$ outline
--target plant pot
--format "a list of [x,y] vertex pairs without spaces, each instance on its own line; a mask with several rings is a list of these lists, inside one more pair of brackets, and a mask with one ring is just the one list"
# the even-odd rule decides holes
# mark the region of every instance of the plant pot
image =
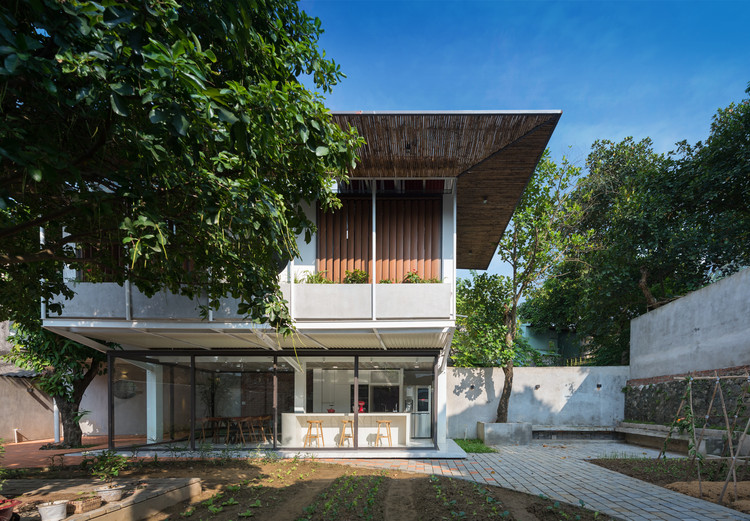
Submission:
[[41,521],[59,521],[66,518],[67,514],[67,510],[68,500],[59,500],[53,502],[43,503],[37,506],[37,508],[41,517]]
[[103,501],[108,502],[119,501],[122,497],[125,485],[110,485],[94,490],[97,494]]
[[12,517],[13,511],[15,507],[21,504],[21,501],[17,500],[0,500],[0,521],[7,521]]

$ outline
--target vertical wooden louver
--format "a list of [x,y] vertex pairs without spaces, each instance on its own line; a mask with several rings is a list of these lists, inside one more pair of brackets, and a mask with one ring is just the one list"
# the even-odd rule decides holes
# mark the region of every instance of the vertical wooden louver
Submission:
[[346,271],[361,270],[370,274],[371,283],[371,265],[372,208],[371,199],[357,198],[342,198],[342,208],[332,212],[318,212],[318,272],[326,272],[326,278],[335,282],[342,282],[346,275]]
[[[441,199],[395,199],[379,199],[376,204],[376,271],[374,281],[389,280],[393,282],[401,282],[406,274],[415,270],[422,279],[441,278],[441,228],[442,210]],[[369,282],[373,282],[371,270],[371,199],[342,198],[342,208],[332,212],[318,212],[318,272],[326,272],[326,278],[335,282],[343,282],[346,272],[358,269],[369,272]]]
[[415,271],[422,279],[441,278],[440,257],[442,208],[440,199],[382,199],[377,201],[376,214],[377,218],[376,227],[376,281],[385,280],[400,283],[408,272]]

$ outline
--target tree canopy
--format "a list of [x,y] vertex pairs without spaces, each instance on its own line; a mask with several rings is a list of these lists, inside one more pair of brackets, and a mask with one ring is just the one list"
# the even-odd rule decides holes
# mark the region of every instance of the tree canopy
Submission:
[[0,319],[27,320],[38,315],[40,298],[49,301],[49,311],[60,311],[61,296],[73,296],[60,275],[65,264],[78,269],[85,281],[130,281],[148,296],[162,289],[190,296],[206,295],[210,306],[218,306],[218,298],[230,295],[241,300],[240,312],[283,329],[288,325],[288,313],[279,295],[277,273],[296,252],[295,235],[312,230],[302,205],[319,201],[323,208],[337,204],[332,182],[355,166],[356,150],[362,143],[353,129],[342,130],[334,123],[320,95],[305,88],[297,78],[308,74],[319,91],[328,92],[342,77],[339,67],[315,46],[322,31],[320,21],[304,14],[293,0],[251,0],[106,2],[41,0],[20,0],[0,7]]
[[522,308],[523,318],[542,328],[561,324],[574,326],[579,336],[587,338],[598,363],[628,363],[630,320],[734,271],[750,263],[750,101],[746,100],[718,111],[713,121],[707,142],[692,146],[680,142],[676,151],[666,155],[654,153],[650,139],[638,141],[628,137],[621,142],[595,141],[587,161],[588,175],[582,178],[570,196],[580,204],[582,211],[571,227],[571,233],[589,233],[588,248],[582,249],[574,264],[568,260],[555,266],[553,274]]

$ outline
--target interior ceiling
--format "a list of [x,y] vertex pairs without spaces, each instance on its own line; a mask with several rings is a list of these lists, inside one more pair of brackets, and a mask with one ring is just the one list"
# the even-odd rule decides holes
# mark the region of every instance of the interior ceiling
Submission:
[[561,111],[449,112],[334,113],[333,118],[342,128],[355,127],[368,143],[359,150],[361,161],[349,176],[353,178],[457,178],[457,268],[462,269],[487,269],[503,232],[561,116]]

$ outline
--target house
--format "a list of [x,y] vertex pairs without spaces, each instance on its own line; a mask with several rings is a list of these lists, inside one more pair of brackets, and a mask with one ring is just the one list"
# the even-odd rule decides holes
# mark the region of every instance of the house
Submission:
[[[338,186],[342,209],[330,214],[313,207],[305,209],[319,229],[310,244],[298,237],[300,255],[278,275],[296,327],[296,334],[284,338],[265,326],[243,320],[231,298],[202,320],[195,301],[165,293],[147,299],[134,286],[72,281],[77,295],[67,303],[62,315],[44,317],[44,327],[108,353],[108,393],[97,394],[105,411],[110,447],[145,445],[151,447],[180,444],[190,448],[230,445],[298,450],[359,451],[377,455],[397,448],[403,456],[446,447],[446,364],[455,324],[456,269],[486,269],[518,201],[560,117],[561,111],[505,111],[501,112],[438,112],[334,113],[337,124],[355,126],[367,142],[349,183]],[[104,341],[120,343],[122,350],[107,350]],[[402,283],[407,278],[430,283]],[[359,276],[359,283],[344,283]]]

